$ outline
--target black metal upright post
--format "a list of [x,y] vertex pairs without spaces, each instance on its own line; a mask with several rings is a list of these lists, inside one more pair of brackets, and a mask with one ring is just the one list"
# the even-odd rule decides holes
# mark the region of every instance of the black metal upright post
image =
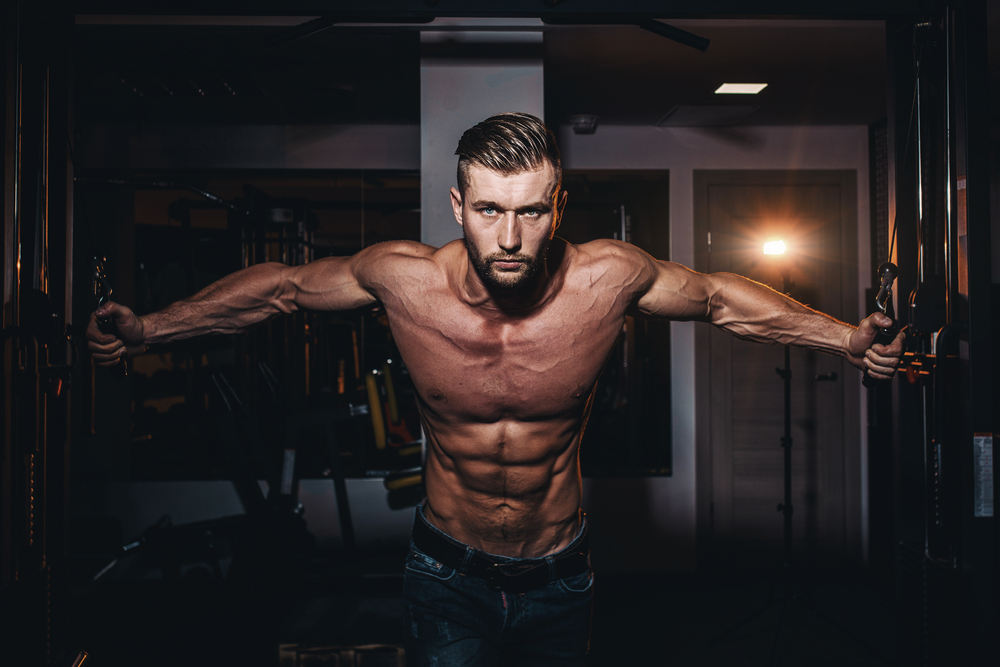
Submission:
[[989,142],[989,67],[987,26],[987,3],[982,0],[953,0],[949,3],[952,49],[956,186],[953,193],[957,211],[954,248],[957,254],[956,284],[957,320],[964,324],[959,350],[960,382],[956,386],[962,398],[961,420],[948,435],[959,458],[956,472],[959,477],[958,514],[954,519],[957,527],[955,577],[962,607],[960,643],[965,647],[966,664],[996,665],[1000,651],[996,634],[1000,580],[997,575],[1000,552],[1000,531],[994,512],[994,469],[992,449],[1000,421],[994,410],[993,394],[997,386],[993,373],[993,356],[1000,352],[992,322],[993,314],[991,264],[991,224]]
[[3,664],[49,665],[61,650],[68,628],[65,600],[69,467],[71,348],[66,339],[73,291],[72,169],[69,161],[71,38],[72,18],[48,3],[8,2],[2,11],[5,40],[3,78],[5,95],[4,120],[3,206],[5,223],[2,266],[3,330],[0,370],[5,407],[0,422],[0,625],[9,641],[4,643]]
[[[791,383],[790,346],[786,344],[784,348],[784,366],[776,369],[777,374],[782,378],[784,387],[783,416],[784,431],[780,443],[783,450],[783,501],[776,508],[783,514],[783,553],[782,576],[784,589],[782,599],[782,609],[775,629],[769,661],[770,666],[775,663],[781,632],[790,601],[797,594],[802,594],[794,567],[792,518],[793,514],[792,491],[792,462],[791,409]],[[790,273],[787,264],[781,266],[782,292],[787,295],[791,290]]]
[[990,448],[997,421],[993,406],[992,356],[998,351],[992,320],[990,253],[988,78],[986,3],[981,0],[950,0],[920,16],[887,21],[889,88],[890,203],[895,203],[899,278],[896,295],[910,295],[910,303],[896,310],[907,325],[908,346],[913,356],[906,378],[893,384],[897,400],[893,477],[876,481],[890,488],[895,502],[892,536],[896,545],[895,586],[897,661],[906,665],[996,664],[997,526],[987,490],[992,483]]
[[[792,494],[792,459],[791,455],[792,447],[791,424],[791,385],[790,346],[784,345],[784,367],[776,370],[783,380],[784,386],[784,429],[781,445],[783,449],[783,480],[784,490],[783,501],[779,508],[783,515],[783,542],[784,568],[791,570],[793,562],[792,517],[793,513]],[[790,290],[789,272],[786,266],[782,271],[782,290],[786,295]]]

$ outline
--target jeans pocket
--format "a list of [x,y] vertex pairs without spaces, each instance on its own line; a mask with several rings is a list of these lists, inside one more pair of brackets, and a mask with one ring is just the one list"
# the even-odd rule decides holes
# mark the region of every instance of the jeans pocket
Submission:
[[442,581],[446,581],[454,577],[456,570],[439,562],[415,548],[411,548],[405,565],[407,572],[415,574],[427,576]]
[[564,578],[559,580],[560,586],[569,593],[585,593],[589,592],[593,584],[593,574],[590,570],[579,575]]

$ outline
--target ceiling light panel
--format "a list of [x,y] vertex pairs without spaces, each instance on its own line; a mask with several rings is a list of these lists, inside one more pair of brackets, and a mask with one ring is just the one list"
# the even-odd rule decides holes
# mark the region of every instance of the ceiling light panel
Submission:
[[763,83],[724,83],[714,92],[717,94],[757,94],[769,84]]

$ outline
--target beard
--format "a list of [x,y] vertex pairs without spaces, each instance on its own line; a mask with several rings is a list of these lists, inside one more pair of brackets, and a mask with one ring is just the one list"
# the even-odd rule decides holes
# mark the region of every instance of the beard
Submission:
[[[464,239],[470,260],[477,274],[488,289],[515,290],[532,287],[544,268],[551,239],[546,238],[537,255],[533,256],[522,253],[512,255],[502,252],[493,253],[485,257],[478,249],[465,234]],[[513,271],[501,270],[494,265],[499,261],[514,261],[522,263],[519,269]]]

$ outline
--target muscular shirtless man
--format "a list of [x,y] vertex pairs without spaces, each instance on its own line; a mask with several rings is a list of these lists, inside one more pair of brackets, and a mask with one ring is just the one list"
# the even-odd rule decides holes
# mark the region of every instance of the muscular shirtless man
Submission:
[[582,664],[588,642],[591,594],[577,452],[597,381],[627,315],[705,321],[749,340],[802,346],[840,356],[879,379],[892,378],[902,352],[902,334],[889,346],[872,345],[877,327],[889,324],[883,314],[870,315],[856,329],[810,309],[766,287],[732,274],[700,274],[674,263],[656,260],[628,243],[602,240],[574,246],[554,236],[568,196],[561,188],[561,162],[553,134],[534,116],[512,113],[493,117],[466,131],[458,145],[458,188],[451,189],[452,206],[465,238],[438,249],[414,242],[384,242],[347,257],[321,259],[303,266],[257,265],[233,274],[159,312],[139,317],[120,304],[106,303],[96,314],[115,319],[121,339],[100,333],[93,318],[87,332],[94,360],[108,366],[153,344],[209,333],[236,333],[276,315],[301,309],[344,310],[381,302],[417,392],[426,441],[426,500],[417,512],[405,583],[409,664],[416,665]]

